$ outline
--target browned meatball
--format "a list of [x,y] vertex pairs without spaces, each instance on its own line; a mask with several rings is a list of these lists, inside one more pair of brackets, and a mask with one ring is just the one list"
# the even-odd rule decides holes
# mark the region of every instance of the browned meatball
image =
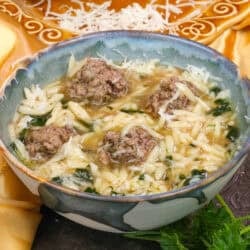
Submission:
[[128,83],[120,71],[109,66],[104,60],[93,58],[87,58],[86,62],[84,65],[67,84],[65,91],[66,96],[73,101],[82,102],[88,103],[94,105],[103,105],[109,103],[115,99],[123,96],[127,94],[128,88]]
[[127,134],[123,136],[117,132],[109,131],[105,136],[103,142],[98,151],[98,157],[101,162],[106,165],[111,163],[122,164],[137,164],[145,161],[148,155],[155,146],[157,144],[157,140],[143,128],[136,126],[129,130]]
[[[195,95],[198,95],[199,92],[198,89],[189,82],[180,80],[178,77],[172,76],[162,81],[158,90],[148,98],[146,105],[146,110],[150,113],[155,117],[157,117],[160,108],[166,101],[172,99],[175,94],[177,91],[176,82],[180,82],[188,86]],[[165,112],[169,114],[172,114],[172,110],[177,109],[183,109],[187,107],[190,103],[189,99],[185,96],[184,95],[180,95],[177,99],[173,100],[166,108]]]
[[55,154],[64,143],[68,141],[70,137],[74,134],[74,132],[71,128],[65,127],[58,127],[53,125],[49,125],[49,126],[42,127],[37,129],[31,129],[28,131],[26,137],[25,135],[24,143],[28,152],[30,156],[36,160],[44,160],[48,159]]

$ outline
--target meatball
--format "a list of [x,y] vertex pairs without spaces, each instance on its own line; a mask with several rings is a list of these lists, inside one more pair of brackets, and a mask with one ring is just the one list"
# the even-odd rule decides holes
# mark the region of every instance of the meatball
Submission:
[[53,125],[49,125],[49,126],[42,127],[37,129],[30,129],[27,133],[24,139],[24,143],[26,148],[29,153],[30,157],[36,160],[46,160],[53,156],[55,154],[56,154],[59,149],[64,143],[68,141],[70,137],[74,134],[74,132],[71,128],[65,127],[58,127]]
[[120,71],[108,65],[104,60],[93,58],[87,58],[86,62],[83,66],[67,84],[66,86],[65,93],[67,98],[79,102],[84,102],[93,105],[102,105],[107,104],[111,102],[115,99],[119,97],[126,95],[128,88],[128,83]]
[[[160,87],[157,91],[148,98],[146,105],[146,110],[150,113],[155,117],[159,116],[158,115],[159,109],[163,106],[165,102],[173,98],[177,91],[176,83],[179,82],[186,85],[196,96],[199,92],[198,89],[189,82],[180,80],[178,77],[173,76],[166,79],[165,79],[161,82]],[[190,103],[189,99],[185,96],[184,95],[180,95],[180,96],[169,103],[166,107],[165,113],[172,114],[172,110],[177,109],[183,109],[187,107]]]
[[101,163],[105,165],[112,163],[121,164],[138,164],[146,160],[147,156],[156,145],[157,141],[148,131],[139,126],[135,126],[130,129],[127,134],[123,136],[118,132],[108,131],[105,136],[101,145],[98,150],[98,157]]

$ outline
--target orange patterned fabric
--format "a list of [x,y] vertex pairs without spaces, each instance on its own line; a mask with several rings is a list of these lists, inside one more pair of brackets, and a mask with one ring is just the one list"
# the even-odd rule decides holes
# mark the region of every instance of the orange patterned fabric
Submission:
[[[74,28],[66,30],[60,28],[60,24],[57,14],[61,14],[71,7],[75,11],[84,8],[82,4],[88,2],[95,2],[97,6],[102,6],[103,3],[110,2],[107,9],[112,10],[121,11],[122,9],[132,10],[133,6],[129,9],[128,6],[132,6],[134,2],[139,2],[143,7],[151,2],[155,2],[150,6],[155,6],[163,16],[166,21],[165,29],[161,32],[177,35],[207,44],[211,42],[221,34],[225,29],[229,28],[243,20],[249,24],[249,0],[202,0],[198,1],[190,0],[165,0],[151,1],[145,0],[137,1],[126,0],[122,1],[106,1],[102,0],[90,1],[74,1],[68,0],[60,1],[60,5],[57,0],[44,0],[36,2],[30,0],[20,1],[0,0],[0,12],[9,15],[22,25],[22,26],[28,34],[35,36],[43,43],[47,45],[52,43],[61,41],[71,36],[75,36],[79,34],[85,34],[85,28],[74,29]],[[92,31],[99,31],[103,29],[103,28],[89,30]],[[156,31],[153,26],[150,30]],[[90,7],[88,8],[99,9],[96,7]],[[26,2],[26,4],[21,4],[21,2]],[[84,26],[82,22],[79,26]],[[64,25],[63,28],[70,27]],[[115,16],[111,14],[110,17]]]
[[[159,0],[154,2],[153,8],[161,13],[165,29],[159,32],[174,34],[201,42],[217,50],[236,63],[242,75],[250,78],[250,27],[249,0],[202,0],[198,1],[190,0]],[[87,32],[82,23],[78,23],[72,28],[65,20],[61,20],[57,15],[65,13],[71,7],[74,12],[79,14],[78,10],[84,11],[86,7],[81,0],[67,0],[63,1],[49,0],[33,1],[29,0],[21,1],[0,0],[0,86],[15,68],[15,63],[22,58],[30,55],[52,44]],[[0,154],[0,249],[17,250],[23,250],[30,249],[37,227],[41,218],[39,211],[39,202],[23,185],[12,172]],[[141,0],[135,1],[140,5],[136,7],[134,0],[116,1],[110,1],[96,0],[94,5],[90,2],[89,9],[102,7],[109,10],[113,9],[118,12],[125,8],[137,8],[143,12],[143,8],[150,5],[149,1]],[[90,31],[100,31],[99,25],[94,25]],[[118,22],[115,27],[120,27]],[[149,29],[148,25],[145,29]]]

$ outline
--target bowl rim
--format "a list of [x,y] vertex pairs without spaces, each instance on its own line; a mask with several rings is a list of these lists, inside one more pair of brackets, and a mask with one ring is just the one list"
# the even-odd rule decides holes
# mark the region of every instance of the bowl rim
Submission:
[[[5,145],[0,138],[0,151],[13,168],[17,168],[26,175],[40,184],[38,185],[46,185],[51,188],[66,194],[82,198],[113,202],[126,202],[130,203],[144,201],[151,201],[165,199],[171,199],[183,197],[183,195],[189,194],[216,181],[220,178],[228,174],[239,162],[245,158],[250,150],[250,136],[247,137],[240,150],[234,156],[234,157],[220,168],[206,178],[196,183],[166,192],[142,195],[109,196],[107,195],[98,195],[76,190],[55,184],[43,178],[36,176],[31,169],[27,167],[16,158]],[[17,67],[11,75],[4,81],[0,92],[4,92],[6,87],[10,84],[12,79],[14,79],[18,71],[23,69],[24,65],[27,69],[41,57],[54,50],[63,47],[72,45],[76,43],[81,43],[92,38],[105,38],[109,36],[128,37],[149,38],[165,40],[169,39],[176,40],[181,43],[187,44],[191,46],[198,47],[205,51],[212,52],[216,57],[221,59],[231,66],[233,70],[237,73],[237,78],[243,82],[245,80],[240,78],[235,64],[226,58],[220,53],[214,49],[192,40],[172,35],[161,34],[156,32],[133,30],[115,30],[113,31],[103,31],[86,34],[79,36],[57,43],[35,53],[31,56],[23,58],[18,64],[21,67]]]

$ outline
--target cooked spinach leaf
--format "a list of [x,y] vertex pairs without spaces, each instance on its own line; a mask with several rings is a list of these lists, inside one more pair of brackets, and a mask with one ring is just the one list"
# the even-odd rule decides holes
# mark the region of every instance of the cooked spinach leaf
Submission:
[[63,110],[64,109],[68,108],[68,100],[64,99],[61,100],[62,106]]
[[93,131],[94,129],[94,124],[93,123],[89,123],[82,120],[78,120],[82,125],[89,129],[89,131]]
[[173,156],[172,155],[168,155],[167,157],[166,155],[166,159],[171,160],[173,160]]
[[145,174],[142,174],[139,176],[139,180],[145,180]]
[[193,176],[197,175],[201,175],[205,176],[207,172],[205,172],[207,171],[203,169],[201,170],[197,169],[193,169],[191,172],[192,177]]
[[145,112],[141,110],[127,109],[120,109],[120,111],[126,113],[130,114],[139,113],[143,113]]
[[13,142],[9,145],[9,148],[14,152],[18,151],[17,150],[16,144]]
[[63,179],[59,176],[55,176],[57,177],[54,177],[50,180],[53,182],[59,185],[62,185],[63,181]]
[[232,142],[235,142],[238,137],[239,137],[240,133],[238,128],[234,126],[229,126],[229,128],[228,126],[229,130],[226,137],[228,139]]
[[215,94],[216,97],[220,91],[221,93],[221,88],[217,86],[215,86],[211,88],[210,91],[211,92]]
[[73,176],[80,180],[81,181],[83,181],[93,183],[93,177],[90,171],[90,169],[88,165],[87,168],[83,169],[77,168],[73,174]]
[[29,129],[28,128],[24,128],[19,134],[19,135],[18,139],[23,142],[24,142],[26,136]]
[[91,193],[99,195],[99,193],[97,192],[95,188],[87,187],[84,191],[84,192]]
[[214,116],[217,116],[222,115],[222,114],[227,112],[232,111],[231,105],[230,104],[228,100],[224,99],[218,99],[213,102],[218,105],[216,106],[218,107],[216,107],[211,110],[211,114]]
[[198,182],[206,177],[207,172],[204,170],[193,169],[191,172],[191,177],[187,178],[183,183],[183,186],[185,186],[193,184],[197,182]]
[[13,152],[16,156],[22,163],[28,167],[32,168],[34,166],[34,162],[31,160],[24,157],[18,149],[15,143],[13,141],[9,146],[10,150],[13,151]]
[[51,112],[49,112],[49,113],[42,116],[32,116],[33,119],[28,123],[28,126],[44,126],[47,121],[50,117],[51,116]]
[[182,180],[186,179],[186,176],[184,174],[180,174],[179,177],[180,180]]
[[168,155],[167,157],[166,155],[164,162],[166,166],[171,166],[173,161],[173,156],[172,155]]

